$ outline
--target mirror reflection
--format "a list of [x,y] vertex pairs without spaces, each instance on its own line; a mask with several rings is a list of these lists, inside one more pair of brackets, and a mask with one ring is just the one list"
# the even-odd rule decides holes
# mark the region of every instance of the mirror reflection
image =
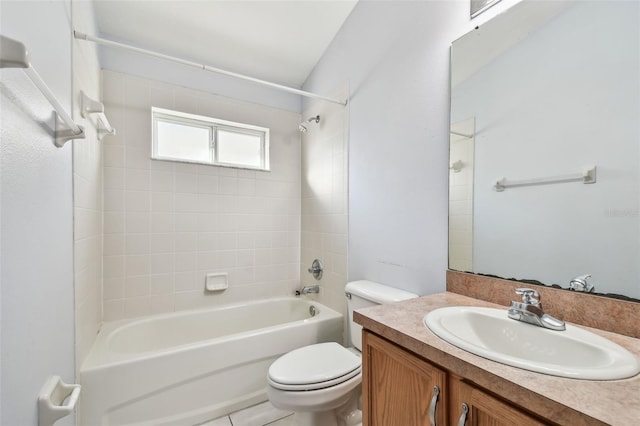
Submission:
[[[595,286],[595,293],[621,294],[640,300],[640,76],[640,2],[613,1],[524,1],[453,43],[452,54],[449,260],[451,269],[518,279],[531,279],[568,289],[570,282],[579,291]],[[580,288],[578,280],[586,280],[589,284]]]

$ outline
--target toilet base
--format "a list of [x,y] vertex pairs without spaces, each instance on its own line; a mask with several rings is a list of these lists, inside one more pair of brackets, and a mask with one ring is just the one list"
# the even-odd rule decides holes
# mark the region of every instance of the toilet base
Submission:
[[353,392],[351,398],[343,405],[333,410],[325,411],[299,411],[294,413],[293,422],[294,426],[362,426],[361,393],[359,392]]

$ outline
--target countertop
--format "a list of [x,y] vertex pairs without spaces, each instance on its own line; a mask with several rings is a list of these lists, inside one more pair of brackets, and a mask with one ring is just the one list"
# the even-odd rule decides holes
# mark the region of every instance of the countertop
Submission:
[[[559,424],[568,425],[636,425],[640,424],[640,374],[630,379],[610,381],[596,381],[572,379],[550,376],[505,365],[480,357],[453,346],[435,335],[424,325],[423,318],[427,313],[438,308],[450,306],[481,306],[508,309],[505,307],[454,293],[446,292],[395,303],[360,309],[354,313],[354,320],[365,328],[385,338],[439,366],[470,381],[500,397]],[[640,357],[640,340],[630,337],[574,324],[604,337],[624,347]]]

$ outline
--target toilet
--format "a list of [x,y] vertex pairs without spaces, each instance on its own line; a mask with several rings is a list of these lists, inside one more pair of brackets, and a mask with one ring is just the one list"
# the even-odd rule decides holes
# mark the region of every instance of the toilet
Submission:
[[351,347],[347,348],[335,342],[321,343],[298,348],[278,358],[270,367],[268,373],[268,396],[273,406],[279,409],[293,411],[295,415],[295,424],[301,426],[358,426],[362,423],[360,406],[362,373],[361,374],[362,327],[353,321],[353,311],[360,308],[405,300],[419,297],[415,294],[370,281],[362,280],[348,283],[345,288],[345,294],[348,300],[348,325]]

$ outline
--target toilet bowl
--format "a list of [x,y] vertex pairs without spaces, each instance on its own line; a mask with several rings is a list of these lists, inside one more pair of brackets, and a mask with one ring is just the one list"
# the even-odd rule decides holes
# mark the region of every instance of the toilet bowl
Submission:
[[[268,372],[268,393],[271,403],[278,408],[295,412],[297,417],[297,424],[304,425],[320,424],[330,426],[341,424],[352,426],[360,424],[359,413],[355,413],[356,421],[347,424],[346,420],[339,422],[339,418],[354,417],[353,411],[359,410],[355,399],[351,412],[342,413],[351,399],[357,398],[360,392],[354,393],[360,386],[362,378],[361,369],[361,358],[353,352],[334,342],[306,346],[287,353],[274,362]],[[342,407],[341,414],[334,411]]]
[[280,357],[270,366],[268,374],[268,396],[273,406],[279,409],[293,411],[295,415],[294,424],[301,426],[361,426],[361,384],[362,380],[361,343],[361,327],[353,322],[353,310],[363,307],[415,298],[415,294],[369,281],[355,281],[347,284],[345,288],[349,306],[348,326],[354,347],[348,348],[334,342],[315,344],[296,349]]

